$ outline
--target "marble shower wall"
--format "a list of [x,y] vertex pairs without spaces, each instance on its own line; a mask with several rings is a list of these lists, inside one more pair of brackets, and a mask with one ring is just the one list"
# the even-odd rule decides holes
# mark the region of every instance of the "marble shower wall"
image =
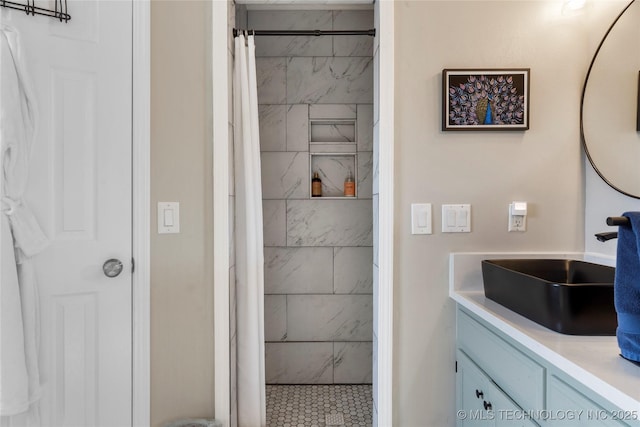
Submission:
[[[256,37],[256,48],[261,147],[265,258],[265,311],[266,375],[268,384],[286,383],[291,384],[372,383],[373,282],[373,217],[372,206],[373,146],[373,38],[368,36],[317,37]],[[332,11],[248,10],[246,29],[371,29],[374,24],[373,10]],[[357,163],[321,157],[318,164],[327,175],[322,177],[326,190],[340,190],[350,168],[357,177],[357,199],[310,198],[311,161],[310,152],[339,153],[357,153]],[[310,119],[355,120],[355,126],[338,126],[310,129]],[[316,140],[329,143],[310,143],[312,131]]]

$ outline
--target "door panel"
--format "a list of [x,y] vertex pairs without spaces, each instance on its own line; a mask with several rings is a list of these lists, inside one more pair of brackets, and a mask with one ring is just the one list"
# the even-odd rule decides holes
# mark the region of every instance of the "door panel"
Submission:
[[95,134],[96,75],[92,73],[83,73],[60,70],[52,70],[52,105],[53,127],[54,176],[52,189],[54,208],[52,212],[54,224],[55,239],[94,240],[96,223],[96,195],[94,190],[96,169],[95,164],[96,143]]

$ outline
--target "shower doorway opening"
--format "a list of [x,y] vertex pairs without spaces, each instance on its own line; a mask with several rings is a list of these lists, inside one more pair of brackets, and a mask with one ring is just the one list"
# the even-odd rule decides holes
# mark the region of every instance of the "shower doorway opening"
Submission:
[[[267,425],[278,425],[280,418],[304,420],[322,425],[342,420],[349,425],[372,425],[373,313],[373,37],[368,35],[280,36],[255,36],[264,222],[264,295],[265,369],[267,393]],[[285,29],[368,30],[374,27],[373,7],[353,9],[269,10],[236,7],[236,27],[263,30]],[[282,399],[290,399],[290,404],[282,408]]]
[[[391,425],[392,216],[393,212],[391,167],[393,150],[392,118],[385,122],[376,117],[392,117],[392,90],[378,86],[379,75],[392,76],[393,64],[382,66],[377,57],[381,51],[378,39],[372,39],[369,54],[355,53],[357,65],[351,63],[353,50],[367,49],[366,44],[332,37],[322,37],[278,43],[271,37],[256,37],[262,155],[262,165],[277,165],[273,170],[263,166],[262,183],[265,232],[265,319],[267,387],[286,385],[318,387],[333,384],[349,386],[359,382],[369,387],[373,397],[371,424]],[[216,301],[232,301],[226,309],[222,303],[216,310],[216,419],[229,413],[228,425],[233,425],[235,408],[234,367],[224,363],[234,359],[233,298],[234,264],[232,255],[228,260],[218,259],[217,278],[230,281],[226,290],[216,286]],[[213,39],[224,34],[216,29],[215,17],[226,12],[229,22],[225,45],[219,47],[230,63],[234,60],[230,40],[232,27],[260,29],[249,15],[259,11],[271,29],[286,29],[282,12],[295,13],[296,6],[251,6],[246,16],[242,5],[229,3],[214,12]],[[306,19],[328,19],[329,26],[354,24],[354,15],[364,12],[370,13],[365,29],[375,26],[372,5],[327,10],[326,4],[302,12]],[[341,74],[346,82],[351,74],[368,76],[324,93],[324,98],[315,98],[322,91],[312,74]],[[214,117],[214,128],[220,141],[229,140],[233,120],[228,114]],[[221,204],[233,205],[233,183],[219,179],[215,188],[228,193],[216,194]],[[229,72],[214,69],[214,92],[230,95],[230,88],[221,81],[228,81]],[[355,197],[345,196],[343,190],[345,177],[351,174],[358,184],[369,179],[370,186],[359,185]],[[318,169],[323,182],[323,198],[311,196],[312,173]],[[386,4],[377,3],[375,7],[386,10],[378,15],[388,30],[392,26],[393,14]],[[225,208],[218,217],[218,230],[233,222],[233,210]],[[327,49],[322,53],[304,52],[296,56],[276,51],[283,49]],[[331,216],[341,219],[319,232],[310,223],[317,225]],[[232,234],[217,241],[217,248],[226,249],[234,242]],[[229,146],[220,144],[214,158],[229,158]],[[356,264],[367,262],[365,274],[349,270]],[[374,177],[379,165],[386,179],[378,184]],[[286,321],[297,313],[310,313],[299,321]],[[231,315],[231,330],[223,330],[227,315]],[[381,137],[385,137],[385,148],[374,147]],[[297,377],[291,378],[284,365],[294,370]],[[379,108],[380,99],[390,100],[384,108]],[[365,148],[367,132],[370,136],[370,149]],[[354,92],[356,99],[339,98]],[[363,96],[364,86],[368,86],[369,94]],[[364,126],[368,113],[371,125]],[[219,160],[220,171],[227,167]],[[382,249],[378,241],[388,244]],[[295,359],[297,353],[307,357]],[[361,317],[352,313],[368,313]],[[327,208],[332,214],[321,212]]]

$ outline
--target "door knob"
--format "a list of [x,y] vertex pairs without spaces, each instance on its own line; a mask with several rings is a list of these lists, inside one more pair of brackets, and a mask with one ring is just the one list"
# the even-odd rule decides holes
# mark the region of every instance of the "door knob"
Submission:
[[103,271],[105,275],[110,278],[117,277],[121,273],[123,269],[123,265],[121,261],[117,259],[108,259],[103,265]]

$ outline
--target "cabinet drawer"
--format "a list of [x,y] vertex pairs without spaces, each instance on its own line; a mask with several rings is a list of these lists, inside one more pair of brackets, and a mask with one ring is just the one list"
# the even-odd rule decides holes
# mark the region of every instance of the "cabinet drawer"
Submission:
[[463,411],[458,413],[458,427],[534,427],[539,425],[526,417],[525,412],[520,408],[491,381],[480,368],[461,351],[457,351],[458,366],[457,379],[457,407]]
[[495,417],[489,411],[489,407],[485,408],[485,405],[490,402],[489,393],[489,387],[490,381],[476,365],[459,350],[456,357],[457,363],[456,387],[457,399],[457,408],[462,411],[463,416],[458,415],[457,422],[457,427],[476,427],[495,426]]
[[521,408],[539,410],[544,409],[545,368],[459,309],[457,322],[458,346],[476,362],[499,387],[504,390]]
[[[549,423],[553,426],[581,426],[586,425],[596,427],[620,427],[629,425],[619,420],[632,416],[637,416],[637,413],[625,413],[625,411],[608,411],[571,386],[554,375],[550,375],[548,391],[548,410],[550,414],[556,414],[556,419]],[[634,424],[639,421],[629,421]],[[561,417],[565,419],[558,419]]]

